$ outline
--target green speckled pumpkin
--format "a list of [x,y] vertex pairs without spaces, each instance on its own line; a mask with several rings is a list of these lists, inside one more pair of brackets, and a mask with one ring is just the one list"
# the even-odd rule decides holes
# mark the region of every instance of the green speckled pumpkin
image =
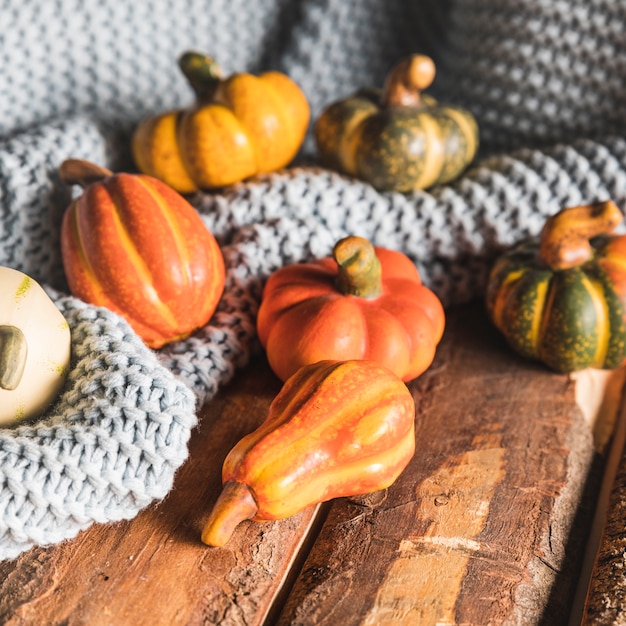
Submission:
[[487,308],[492,321],[504,335],[512,348],[524,357],[540,360],[558,372],[570,372],[587,368],[611,369],[623,365],[626,359],[626,235],[610,235],[622,219],[622,214],[612,200],[594,204],[568,208],[548,219],[539,237],[520,242],[497,260],[490,273],[486,297]]
[[420,92],[430,85],[435,75],[435,65],[429,57],[414,55],[399,63],[389,74],[382,91],[371,88],[361,90],[345,99],[333,103],[324,109],[315,123],[315,139],[320,159],[325,166],[367,181],[379,190],[409,192],[448,182],[458,177],[474,158],[478,145],[478,126],[470,112],[458,107],[440,105],[435,99]]

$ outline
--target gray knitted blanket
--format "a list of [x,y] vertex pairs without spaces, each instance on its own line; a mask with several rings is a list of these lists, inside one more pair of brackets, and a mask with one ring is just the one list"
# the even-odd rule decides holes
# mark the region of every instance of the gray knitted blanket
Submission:
[[[491,262],[503,248],[540,229],[546,217],[569,205],[611,198],[623,209],[626,205],[626,4],[609,0],[498,0],[487,4],[478,0],[335,0],[175,1],[74,3],[69,1],[0,0],[0,263],[24,271],[44,285],[70,323],[73,353],[70,374],[59,400],[38,422],[0,430],[0,559],[12,558],[32,546],[66,540],[93,523],[131,518],[150,502],[165,496],[187,454],[187,443],[199,409],[259,350],[254,328],[261,290],[267,276],[282,264],[328,255],[336,239],[349,234],[363,235],[379,245],[403,251],[415,262],[423,278],[448,307],[482,295]],[[288,73],[306,92],[314,118],[328,103],[364,85],[380,85],[392,63],[412,52],[426,52],[438,62],[438,74],[432,91],[439,99],[465,106],[475,114],[481,130],[481,155],[463,177],[451,184],[414,194],[380,193],[368,185],[317,167],[310,135],[301,160],[289,169],[232,186],[219,193],[198,193],[190,199],[222,246],[227,268],[226,292],[211,322],[188,339],[150,352],[120,317],[69,296],[58,250],[60,219],[74,192],[60,184],[56,170],[65,157],[84,158],[112,168],[131,167],[127,136],[137,122],[149,114],[190,103],[193,95],[176,69],[176,58],[188,48],[215,54],[225,71],[277,69]]]

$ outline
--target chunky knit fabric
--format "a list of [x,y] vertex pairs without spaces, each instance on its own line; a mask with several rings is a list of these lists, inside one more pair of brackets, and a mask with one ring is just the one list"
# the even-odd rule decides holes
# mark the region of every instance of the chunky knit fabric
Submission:
[[[0,0],[0,262],[28,273],[44,285],[66,317],[72,330],[73,357],[68,381],[56,404],[36,423],[0,430],[0,558],[10,558],[33,545],[46,545],[72,536],[92,523],[129,518],[169,490],[176,470],[187,457],[187,442],[199,408],[259,350],[254,328],[262,287],[269,273],[284,264],[329,254],[336,239],[354,233],[411,256],[423,278],[447,306],[482,296],[491,262],[503,248],[539,230],[547,217],[565,206],[609,198],[626,208],[626,94],[625,5],[609,0],[490,0],[297,0],[213,0],[77,3],[72,1]],[[58,167],[66,157],[84,158],[112,168],[131,167],[127,136],[139,119],[164,109],[189,104],[193,96],[176,68],[176,58],[188,48],[215,54],[225,71],[279,69],[291,75],[306,92],[315,118],[326,104],[366,84],[380,85],[391,65],[409,52],[424,51],[436,59],[439,72],[432,91],[440,99],[466,106],[476,115],[481,131],[481,156],[463,176],[452,184],[413,194],[379,193],[367,184],[317,167],[310,134],[299,165],[213,193],[198,193],[190,199],[221,244],[227,267],[226,292],[211,322],[188,339],[150,352],[120,317],[69,296],[58,249],[60,218],[75,191],[59,184]]]

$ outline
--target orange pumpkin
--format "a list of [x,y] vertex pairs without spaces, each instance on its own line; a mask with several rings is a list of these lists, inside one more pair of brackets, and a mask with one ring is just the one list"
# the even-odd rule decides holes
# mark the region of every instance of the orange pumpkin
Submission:
[[289,265],[274,272],[265,285],[257,320],[257,329],[260,342],[266,350],[270,366],[281,380],[285,380],[302,366],[326,359],[346,360],[365,359],[376,361],[388,368],[404,381],[411,380],[425,371],[431,364],[444,329],[445,319],[443,307],[436,295],[422,283],[414,264],[402,253],[382,248],[375,248],[364,238],[347,236],[334,246],[333,256],[307,263]]
[[62,259],[67,280],[72,294],[92,304],[106,307],[123,316],[150,347],[157,348],[169,342],[181,339],[208,322],[216,308],[224,289],[225,267],[219,246],[194,209],[182,196],[157,179],[143,175],[112,172],[83,161],[70,159],[61,164],[61,179],[68,184],[82,184],[84,192],[70,204],[63,218],[61,234]]
[[202,541],[208,545],[221,546],[228,541],[235,527],[243,520],[277,520],[293,515],[310,505],[338,497],[362,494],[386,488],[394,482],[413,457],[415,446],[415,407],[412,395],[406,386],[386,368],[370,361],[322,361],[300,369],[285,384],[270,406],[268,417],[258,429],[241,439],[225,458],[222,473],[224,488],[203,529]]
[[212,58],[189,51],[180,58],[179,65],[196,93],[197,103],[188,109],[171,111],[143,120],[135,131],[132,142],[133,155],[137,166],[142,172],[159,178],[181,193],[190,193],[200,188],[207,189],[219,187],[237,182],[256,174],[274,171],[287,165],[296,155],[305,137],[310,115],[308,103],[300,88],[287,76],[279,72],[267,72],[257,76],[246,73],[237,73],[223,80],[219,68]]

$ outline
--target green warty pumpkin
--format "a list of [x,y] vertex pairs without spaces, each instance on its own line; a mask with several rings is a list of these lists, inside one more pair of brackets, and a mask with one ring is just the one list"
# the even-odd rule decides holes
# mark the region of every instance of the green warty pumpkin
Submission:
[[434,79],[435,67],[431,58],[420,55],[413,55],[399,63],[389,74],[383,89],[365,88],[346,98],[333,103],[323,110],[315,124],[315,139],[320,159],[325,166],[367,181],[379,190],[409,192],[449,182],[459,176],[473,160],[478,147],[478,126],[470,112],[459,107],[440,105],[434,98],[421,93]]
[[548,220],[539,237],[520,242],[497,260],[490,273],[486,297],[487,310],[494,324],[503,333],[511,347],[524,357],[540,360],[556,371],[567,372],[588,368],[612,369],[622,365],[626,358],[626,235],[610,235],[611,231],[622,221],[622,214],[613,202],[608,201],[565,209]]

